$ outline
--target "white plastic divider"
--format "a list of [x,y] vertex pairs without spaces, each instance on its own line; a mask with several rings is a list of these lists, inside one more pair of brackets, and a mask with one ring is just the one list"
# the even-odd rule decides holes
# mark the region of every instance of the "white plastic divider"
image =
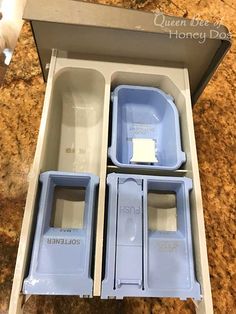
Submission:
[[[196,307],[197,313],[213,313],[206,246],[202,203],[193,125],[191,103],[187,69],[181,66],[177,68],[160,66],[149,66],[86,60],[70,59],[65,52],[53,51],[50,68],[39,135],[34,162],[29,180],[29,187],[19,247],[11,297],[9,313],[19,313],[23,311],[24,300],[21,290],[27,266],[30,247],[30,238],[32,234],[32,223],[34,215],[39,173],[48,170],[56,170],[94,173],[100,176],[98,200],[96,233],[94,281],[94,296],[99,296],[101,291],[103,246],[104,216],[106,181],[107,172],[117,171],[116,167],[107,165],[107,158],[109,123],[110,93],[113,88],[120,84],[126,84],[152,86],[158,87],[173,96],[180,115],[180,119],[182,139],[182,146],[187,156],[187,163],[180,169],[170,174],[180,176],[185,175],[193,179],[193,190],[191,194],[191,206],[193,233],[194,249],[196,264],[197,278],[201,285],[203,298]],[[155,171],[156,175],[161,174],[161,172]]]

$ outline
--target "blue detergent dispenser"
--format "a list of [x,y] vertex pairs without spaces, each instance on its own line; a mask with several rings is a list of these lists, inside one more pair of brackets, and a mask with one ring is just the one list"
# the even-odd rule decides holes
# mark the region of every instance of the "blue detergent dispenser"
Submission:
[[93,281],[91,276],[93,226],[95,213],[96,197],[96,192],[99,180],[96,176],[88,174],[65,173],[63,172],[50,171],[40,174],[40,180],[42,187],[40,197],[36,229],[34,239],[29,273],[23,284],[23,293],[28,294],[80,295],[82,297],[92,297]]
[[108,204],[108,214],[105,268],[105,277],[102,283],[102,298],[114,298],[121,299],[125,297],[177,297],[183,300],[187,298],[201,299],[200,285],[195,278],[190,216],[189,193],[192,187],[191,179],[183,177],[168,177],[121,174],[108,174],[107,182],[109,187]]
[[179,114],[172,97],[161,90],[157,88],[152,87],[125,85],[121,85],[116,87],[111,96],[112,104],[112,137],[111,146],[109,147],[108,154],[114,164],[119,167],[128,168],[156,169],[167,170],[177,170],[187,158],[181,148],[181,142],[179,118]]

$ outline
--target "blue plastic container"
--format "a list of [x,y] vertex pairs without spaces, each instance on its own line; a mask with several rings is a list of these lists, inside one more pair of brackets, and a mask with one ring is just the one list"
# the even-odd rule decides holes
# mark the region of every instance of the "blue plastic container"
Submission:
[[[166,177],[117,174],[109,174],[107,181],[109,186],[108,215],[105,272],[105,277],[102,283],[102,298],[114,297],[120,299],[124,297],[177,297],[181,299],[192,298],[201,300],[200,286],[195,278],[190,216],[189,193],[192,187],[192,181],[184,177]],[[156,215],[158,222],[166,211],[174,210],[176,205],[176,217],[171,216],[176,220],[176,225],[173,229],[173,223],[168,223],[168,228],[152,227],[153,222],[150,218],[150,211],[154,210],[161,214]],[[154,198],[150,198],[149,193],[153,193],[157,198],[160,208],[151,208]],[[174,194],[174,201],[171,199]]]
[[[92,297],[93,281],[91,277],[92,244],[93,230],[93,221],[96,198],[96,191],[99,180],[96,176],[88,174],[65,173],[61,172],[51,171],[40,174],[40,179],[42,186],[39,205],[39,210],[37,220],[32,253],[29,273],[28,277],[23,281],[23,294],[31,294],[72,295],[76,295]],[[70,196],[72,189],[78,196],[82,187],[85,191],[84,208],[82,219],[82,228],[60,228],[51,226],[51,220],[53,204],[55,200],[54,196],[56,187],[62,187],[67,189],[66,193]],[[67,209],[71,209],[66,202]]]
[[150,169],[177,170],[186,159],[185,154],[181,149],[180,129],[178,112],[172,97],[166,94],[158,88],[125,85],[121,85],[116,88],[112,94],[113,107],[112,128],[112,141],[108,153],[113,163],[119,167],[126,167]]

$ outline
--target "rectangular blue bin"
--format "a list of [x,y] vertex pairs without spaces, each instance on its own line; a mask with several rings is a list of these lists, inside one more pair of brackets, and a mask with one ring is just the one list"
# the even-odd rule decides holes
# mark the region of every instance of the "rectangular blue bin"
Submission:
[[[86,174],[80,174],[52,171],[41,173],[40,178],[42,186],[39,203],[39,208],[33,245],[30,267],[28,277],[24,280],[23,287],[23,294],[77,295],[92,297],[93,282],[91,275],[93,224],[96,201],[96,192],[99,180],[97,176]],[[76,225],[76,221],[71,218],[72,227],[66,225],[66,219],[62,220],[64,225],[60,225],[60,215],[68,213],[61,211],[53,213],[53,207],[57,205],[61,209],[72,210],[70,214],[76,216],[78,209],[78,204],[81,198],[81,194],[84,194],[84,207],[81,216],[81,226]],[[64,189],[62,195],[63,199],[54,199],[59,187]],[[73,212],[73,205],[76,205],[75,211]],[[67,201],[70,200],[69,207]],[[57,214],[57,218],[52,216]]]
[[[108,202],[108,214],[105,268],[105,277],[102,283],[102,298],[145,297],[177,297],[184,300],[188,298],[201,299],[200,286],[195,277],[190,215],[189,192],[192,187],[191,179],[183,177],[167,177],[118,174],[113,173],[108,176],[107,181],[109,189]],[[156,214],[157,225],[153,218]],[[169,216],[165,215],[169,211]]]
[[178,111],[171,96],[166,94],[161,90],[157,88],[126,85],[120,85],[113,91],[111,99],[113,103],[112,120],[112,135],[111,146],[109,147],[108,154],[114,164],[119,167],[127,167],[148,169],[177,170],[186,159],[185,154],[181,148],[181,141],[179,119]]

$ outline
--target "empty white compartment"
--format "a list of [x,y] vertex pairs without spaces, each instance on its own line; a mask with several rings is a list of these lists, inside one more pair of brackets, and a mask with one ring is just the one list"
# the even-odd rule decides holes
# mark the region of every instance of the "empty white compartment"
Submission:
[[93,69],[88,69],[68,67],[59,71],[55,77],[53,84],[50,105],[49,121],[48,122],[50,126],[47,133],[47,140],[43,163],[43,170],[53,170],[73,172],[87,172],[95,174],[99,174],[100,170],[101,154],[101,146],[103,122],[104,95],[105,87],[105,80],[102,74]]

